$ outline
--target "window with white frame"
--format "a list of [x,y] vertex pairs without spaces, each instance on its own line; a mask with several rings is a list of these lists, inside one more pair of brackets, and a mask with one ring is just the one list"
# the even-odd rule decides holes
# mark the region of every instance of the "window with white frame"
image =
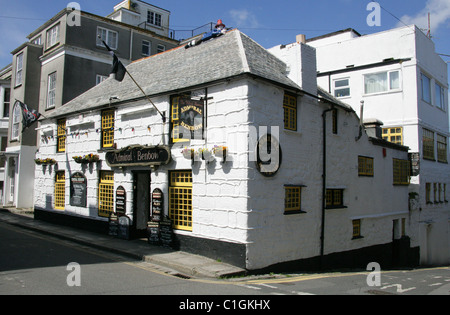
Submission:
[[3,109],[3,116],[4,118],[9,117],[10,102],[11,90],[10,88],[5,88],[3,103],[4,104]]
[[20,123],[22,115],[21,108],[19,102],[16,102],[13,111],[13,117],[11,135],[11,140],[18,140],[19,137]]
[[23,80],[23,75],[22,77],[23,71],[23,53],[20,53],[16,58],[16,71],[15,82],[15,86],[22,84]]
[[114,31],[106,29],[101,27],[97,27],[97,46],[104,47],[104,46],[102,42],[103,40],[111,49],[116,50],[118,47],[118,33]]
[[143,40],[142,43],[142,55],[145,56],[150,56],[151,52],[151,43],[149,41]]
[[400,73],[399,69],[394,71],[388,71],[376,73],[368,74],[364,75],[364,82],[365,94],[379,93],[400,90]]
[[51,108],[55,106],[56,86],[56,81],[57,75],[55,71],[48,76],[48,80],[47,99],[47,108]]
[[349,78],[343,78],[345,79],[340,79],[334,80],[334,96],[337,97],[343,97],[350,96],[350,89]]
[[32,41],[33,44],[40,45],[42,44],[42,38],[43,37],[39,36],[34,39]]
[[108,76],[106,76],[97,74],[96,77],[96,85],[100,84],[101,83],[110,77]]
[[445,110],[445,99],[444,88],[437,83],[435,83],[435,105],[439,108]]
[[47,31],[46,44],[46,49],[47,49],[55,45],[59,42],[60,24],[57,24]]
[[162,17],[161,14],[156,13],[151,11],[148,11],[147,14],[147,23],[157,26],[161,26]]
[[426,102],[431,104],[431,79],[426,75],[422,73],[421,74],[421,80],[422,96],[422,100]]
[[157,53],[160,53],[165,51],[166,49],[167,48],[163,45],[159,44],[157,46]]

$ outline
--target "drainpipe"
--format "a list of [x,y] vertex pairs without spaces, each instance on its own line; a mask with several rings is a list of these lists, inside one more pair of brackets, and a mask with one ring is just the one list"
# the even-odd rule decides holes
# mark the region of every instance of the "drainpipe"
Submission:
[[321,269],[323,268],[324,248],[325,225],[325,219],[326,197],[326,140],[327,136],[326,129],[326,116],[327,112],[334,110],[334,105],[331,108],[324,110],[322,114],[323,128],[323,163],[322,186],[322,211],[321,226],[320,249],[320,264]]

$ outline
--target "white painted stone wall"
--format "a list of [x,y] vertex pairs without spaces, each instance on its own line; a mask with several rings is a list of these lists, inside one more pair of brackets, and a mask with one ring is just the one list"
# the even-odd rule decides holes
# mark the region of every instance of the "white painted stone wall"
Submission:
[[[259,83],[250,84],[250,97],[251,121],[256,126],[280,126],[280,143],[283,155],[281,168],[274,178],[263,177],[250,163],[249,184],[249,230],[248,260],[250,269],[259,268],[276,263],[320,256],[322,173],[322,112],[328,106],[320,105],[313,99],[307,96],[300,98],[298,115],[299,127],[297,132],[283,130],[282,114],[276,108],[282,104],[284,90]],[[355,114],[339,110],[339,130],[337,136],[331,133],[331,112],[327,117],[327,188],[344,189],[344,204],[347,208],[326,210],[325,243],[325,254],[347,251],[392,242],[392,234],[393,220],[404,218],[408,220],[408,186],[393,186],[392,158],[407,159],[407,152],[387,148],[383,158],[383,147],[371,144],[364,132],[361,140],[355,141],[359,133],[359,120]],[[302,210],[307,213],[284,215],[284,185],[306,185],[302,190]],[[358,177],[358,154],[375,158],[375,177]],[[352,223],[353,219],[362,219],[362,234],[364,238],[352,240]]]
[[[168,205],[168,170],[193,170],[193,232],[175,231],[179,234],[243,244],[247,244],[247,268],[252,269],[265,267],[275,263],[319,256],[320,249],[322,173],[322,111],[328,107],[305,95],[298,100],[298,131],[284,131],[283,126],[283,102],[284,90],[259,80],[241,79],[218,84],[208,88],[208,97],[212,97],[207,106],[207,136],[205,140],[192,140],[190,146],[196,149],[203,147],[210,149],[215,145],[227,145],[230,153],[225,164],[219,158],[208,164],[204,161],[195,161],[193,165],[181,156],[181,150],[186,144],[172,146],[173,162],[159,168],[151,174],[151,189],[161,188],[165,196],[166,212]],[[392,219],[407,217],[407,187],[392,187],[392,157],[406,158],[406,153],[388,149],[386,158],[381,157],[382,147],[371,145],[365,135],[358,141],[354,141],[359,131],[359,122],[355,114],[339,110],[339,135],[328,135],[328,188],[344,188],[344,204],[349,208],[326,211],[325,254],[392,242]],[[45,121],[42,125],[42,136],[37,158],[55,158],[58,162],[57,166],[48,167],[36,166],[35,206],[53,211],[55,170],[66,170],[66,213],[102,220],[107,218],[97,218],[98,171],[110,169],[104,161],[104,153],[99,153],[102,162],[84,168],[72,160],[73,155],[95,154],[100,147],[100,110],[84,114],[81,125],[79,114],[67,118],[68,134],[65,153],[56,153],[56,123]],[[134,144],[149,145],[168,144],[169,123],[163,125],[155,110],[140,111],[150,104],[140,102],[130,106],[118,106],[116,111],[115,140],[119,149]],[[250,159],[255,149],[255,141],[249,135],[263,136],[258,127],[268,127],[273,134],[272,126],[279,128],[279,138],[283,155],[281,168],[274,178],[263,177],[255,168],[255,162]],[[69,207],[69,174],[82,171],[88,180],[88,208]],[[302,190],[302,209],[307,213],[284,216],[284,185],[299,184],[307,186]],[[132,218],[133,196],[131,171],[140,169],[128,167],[123,170],[115,169],[115,189],[123,185],[127,192],[127,213]],[[366,155],[375,157],[376,176],[372,178],[360,178],[357,174],[358,155]],[[352,240],[352,218],[362,218],[363,239]],[[170,96],[162,96],[152,100],[160,110],[169,113]],[[328,131],[332,127],[328,116]],[[163,129],[166,136],[160,137]],[[80,135],[70,136],[77,131]]]
[[[412,59],[401,63],[360,70],[318,77],[318,85],[333,94],[333,80],[346,78],[350,80],[351,95],[339,99],[352,106],[359,116],[360,101],[364,100],[364,118],[376,118],[382,121],[385,128],[399,126],[403,126],[404,145],[409,147],[411,152],[422,152],[422,128],[426,128],[435,132],[435,141],[437,133],[449,138],[448,85],[447,65],[436,53],[434,43],[413,25],[374,34],[353,38],[331,37],[326,40],[311,41],[307,43],[316,48],[318,71],[323,72],[377,63],[390,58],[397,59]],[[450,164],[420,159],[420,175],[412,177],[410,191],[418,193],[418,204],[412,208],[411,217],[412,230],[411,239],[413,246],[421,246],[421,263],[426,264],[439,264],[450,262],[450,245],[447,236],[450,232],[447,225],[450,214],[450,203],[427,204],[425,199],[426,183],[436,183],[447,184],[447,195],[450,182]],[[400,90],[373,94],[364,94],[364,74],[376,73],[393,70],[400,70]],[[424,73],[431,78],[432,104],[422,101],[421,80],[421,73]],[[434,83],[438,83],[445,88],[445,110],[435,107]],[[433,232],[425,233],[426,228]]]

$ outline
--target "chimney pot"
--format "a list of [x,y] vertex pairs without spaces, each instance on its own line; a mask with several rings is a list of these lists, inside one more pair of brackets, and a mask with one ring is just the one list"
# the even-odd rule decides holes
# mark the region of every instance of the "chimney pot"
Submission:
[[304,34],[300,34],[296,36],[296,39],[297,43],[301,43],[305,44],[306,42],[306,36]]

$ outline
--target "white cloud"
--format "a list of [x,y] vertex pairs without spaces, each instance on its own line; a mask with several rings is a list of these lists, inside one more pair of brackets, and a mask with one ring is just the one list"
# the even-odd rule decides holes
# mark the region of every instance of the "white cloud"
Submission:
[[413,24],[417,25],[420,29],[428,29],[428,13],[430,13],[431,19],[431,31],[435,32],[441,27],[450,27],[450,0],[428,0],[424,9],[414,16],[410,16],[406,15],[401,18],[404,23],[408,25]]
[[235,26],[239,28],[245,27],[250,28],[256,28],[260,27],[260,25],[255,15],[247,10],[246,9],[243,9],[239,10],[232,10],[229,12],[231,16],[232,19],[236,25]]

